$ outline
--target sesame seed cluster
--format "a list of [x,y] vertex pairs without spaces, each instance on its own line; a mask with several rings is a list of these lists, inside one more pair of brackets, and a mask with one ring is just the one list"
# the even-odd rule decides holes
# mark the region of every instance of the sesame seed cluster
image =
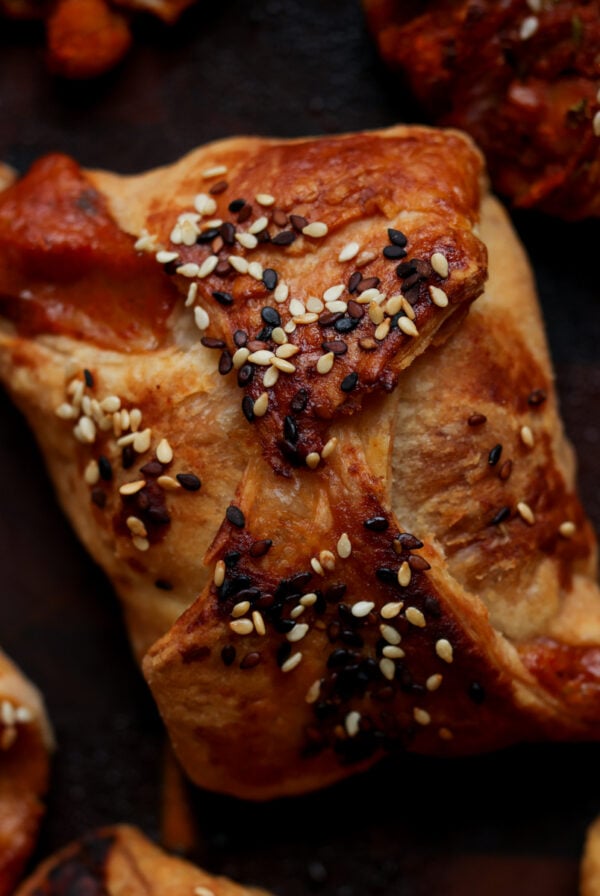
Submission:
[[33,714],[29,708],[23,705],[17,704],[13,701],[8,699],[2,699],[0,702],[0,750],[6,751],[10,749],[17,740],[19,734],[19,730],[33,721]]

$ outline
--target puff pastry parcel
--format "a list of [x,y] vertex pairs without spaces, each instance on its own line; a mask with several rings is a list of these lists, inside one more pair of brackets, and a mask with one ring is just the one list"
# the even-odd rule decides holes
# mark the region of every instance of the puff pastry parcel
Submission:
[[465,0],[363,0],[367,21],[386,64],[405,75],[406,85],[434,122],[467,130],[484,152],[495,189],[521,207],[535,207],[570,220],[600,215],[600,0]]
[[90,553],[109,575],[121,599],[134,648],[186,772],[203,787],[253,799],[316,789],[371,764],[384,753],[408,750],[445,756],[494,749],[521,739],[580,739],[600,737],[600,597],[595,579],[595,540],[576,495],[573,454],[562,431],[548,354],[527,260],[499,204],[486,194],[480,155],[460,132],[398,126],[385,131],[286,142],[245,137],[201,147],[172,166],[135,177],[83,171],[69,157],[49,156],[0,196],[0,377],[35,431],[63,507]]
[[65,896],[69,894],[100,893],[110,896],[147,896],[154,893],[158,896],[180,896],[185,893],[194,896],[267,896],[265,891],[251,887],[245,888],[224,877],[213,876],[184,860],[168,855],[156,846],[137,829],[126,825],[118,825],[93,831],[46,860],[17,890],[16,896]]
[[49,770],[49,755],[53,745],[53,738],[41,696],[37,690],[0,650],[0,896],[10,896],[36,842],[39,824],[44,810],[42,799],[47,789]]

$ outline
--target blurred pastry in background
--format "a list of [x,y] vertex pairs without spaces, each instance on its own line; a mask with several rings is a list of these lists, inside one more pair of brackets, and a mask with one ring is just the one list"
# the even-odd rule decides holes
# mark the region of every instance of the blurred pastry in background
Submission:
[[467,131],[483,149],[495,189],[517,207],[534,208],[571,220],[600,215],[600,0],[511,0],[501,3],[484,0],[363,0],[367,20],[385,63],[403,74],[407,86],[430,118],[440,125],[450,125]]

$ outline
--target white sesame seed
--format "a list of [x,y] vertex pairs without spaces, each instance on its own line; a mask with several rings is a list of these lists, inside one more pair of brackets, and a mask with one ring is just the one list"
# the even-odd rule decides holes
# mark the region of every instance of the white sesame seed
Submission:
[[220,587],[223,585],[225,578],[226,567],[223,560],[220,560],[216,563],[214,572],[213,581],[216,587]]
[[319,452],[310,452],[306,457],[306,462],[307,466],[311,469],[315,469],[319,464],[321,458]]
[[[595,113],[593,120],[593,132],[596,137],[600,137],[600,110]],[[600,98],[596,100],[600,103]]]
[[385,316],[383,308],[378,304],[376,302],[372,301],[369,306],[368,312],[370,320],[376,325],[379,325],[383,321]]
[[290,320],[285,324],[284,329],[284,331],[288,334],[289,334],[293,333],[296,329],[296,324],[294,320]]
[[180,242],[189,247],[195,244],[197,236],[199,235],[200,231],[196,223],[189,219],[185,219],[178,224],[171,236],[171,241],[176,242],[173,238],[173,233],[176,232],[180,239]]
[[228,170],[226,165],[219,164],[213,166],[206,169],[202,172],[202,176],[204,179],[208,179],[225,174]]
[[418,330],[413,321],[406,317],[399,317],[397,324],[399,329],[405,334],[412,337],[417,337],[419,334]]
[[397,659],[405,657],[405,651],[401,648],[397,646],[393,645],[386,645],[382,650],[382,654],[386,657],[392,659]]
[[448,303],[448,297],[444,290],[436,286],[430,285],[429,287],[429,291],[432,302],[437,306],[441,308],[447,307]]
[[275,197],[269,194],[265,193],[260,193],[255,196],[255,201],[260,205],[264,207],[272,206],[275,202]]
[[132,481],[122,484],[119,489],[120,494],[125,495],[131,495],[135,494],[141,490],[146,485],[146,481],[143,479],[140,480]]
[[326,303],[327,310],[331,313],[344,313],[347,309],[347,302],[340,300],[336,301],[330,301]]
[[194,888],[194,892],[195,896],[215,896],[213,891],[207,887],[203,886],[198,886]]
[[217,266],[219,261],[218,256],[213,254],[208,256],[201,264],[198,273],[198,277],[202,279],[207,277],[214,271]]
[[103,411],[107,413],[113,413],[120,410],[121,402],[120,397],[113,395],[107,397],[100,402],[100,406]]
[[160,440],[156,449],[156,456],[159,462],[163,464],[167,464],[171,462],[173,458],[173,451],[167,439],[165,438]]
[[269,397],[267,392],[265,390],[255,401],[253,407],[253,412],[256,417],[261,417],[265,415],[267,411],[268,407]]
[[229,264],[240,274],[244,274],[248,273],[248,263],[244,257],[233,255],[229,255],[228,260]]
[[99,480],[100,476],[98,464],[96,460],[91,460],[86,467],[84,473],[84,480],[88,485],[92,486],[96,484]]
[[378,289],[374,288],[369,288],[358,295],[356,301],[360,304],[367,304],[376,299],[380,294]]
[[406,315],[410,320],[414,321],[416,317],[415,311],[407,300],[403,295],[401,298],[402,305],[402,309]]
[[423,726],[428,726],[431,722],[431,717],[429,713],[425,710],[416,706],[413,710],[413,717],[417,723]]
[[333,352],[329,352],[322,355],[319,359],[316,366],[317,372],[323,375],[327,374],[332,370],[334,363],[335,356]]
[[213,218],[213,219],[202,221],[202,230],[205,231],[212,229],[219,228],[223,224],[223,220],[219,218]]
[[306,310],[305,305],[299,300],[295,298],[292,298],[289,303],[289,310],[291,314],[295,316],[304,314]]
[[530,525],[533,525],[535,522],[535,516],[532,510],[529,505],[525,502],[517,502],[517,509],[522,519]]
[[310,564],[314,572],[319,575],[324,576],[324,571],[322,566],[317,558],[313,557],[310,562]]
[[277,348],[275,353],[278,358],[284,358],[284,359],[292,357],[299,353],[300,349],[297,345],[290,343],[285,343],[287,344],[281,345]]
[[359,731],[359,725],[361,717],[360,713],[356,711],[352,711],[347,714],[345,721],[345,728],[347,733],[349,737],[353,737],[357,735]]
[[90,444],[94,442],[96,437],[96,428],[94,422],[88,417],[81,417],[78,422],[74,430],[77,439],[84,444]]
[[238,369],[242,367],[246,362],[250,354],[249,350],[245,346],[237,349],[232,358],[232,362],[234,369]]
[[446,639],[439,639],[436,643],[435,648],[437,656],[447,663],[452,663],[453,659],[453,648],[450,642]]
[[261,366],[269,366],[274,355],[272,351],[265,349],[261,349],[248,355],[248,362]]
[[401,611],[404,604],[401,600],[401,602],[390,602],[385,604],[381,609],[380,614],[382,618],[387,619],[391,619],[397,617]]
[[281,358],[274,356],[271,361],[271,364],[280,371],[286,373],[290,374],[295,372],[296,368],[289,360]]
[[306,302],[306,307],[307,311],[314,313],[321,313],[324,309],[324,304],[320,298],[314,296],[310,296]]
[[19,706],[15,708],[15,721],[18,723],[27,724],[33,720],[33,714],[31,710],[27,707],[23,706]]
[[285,673],[291,671],[298,666],[303,656],[302,652],[296,652],[289,657],[281,666],[281,671]]
[[316,313],[308,312],[302,315],[298,315],[293,318],[294,322],[299,325],[305,325],[316,322],[318,320],[318,316]]
[[321,680],[317,679],[312,683],[307,692],[305,698],[305,702],[311,704],[315,702],[318,698],[320,692],[321,684]]
[[526,425],[521,427],[520,434],[521,439],[524,444],[528,447],[533,447],[534,443],[534,438],[532,430],[529,426]]
[[150,544],[147,538],[136,535],[132,539],[132,543],[134,547],[138,550],[143,552],[149,550]]
[[356,263],[357,267],[361,267],[372,261],[377,257],[377,253],[373,250],[363,250],[357,258]]
[[390,625],[382,624],[380,627],[380,632],[383,638],[390,644],[395,645],[399,644],[401,640],[401,636],[399,632],[394,628]]
[[335,555],[331,551],[327,550],[321,550],[319,554],[319,561],[325,570],[326,569],[332,572],[335,568]]
[[288,285],[284,281],[280,281],[277,286],[274,292],[274,298],[276,302],[281,303],[287,300],[289,293],[289,289]]
[[87,395],[83,395],[81,403],[81,410],[85,416],[91,416],[91,398]]
[[156,254],[156,261],[161,264],[167,264],[175,260],[179,257],[178,253],[173,251],[159,250]]
[[265,635],[266,631],[264,620],[261,613],[255,609],[252,614],[252,619],[256,633],[261,636]]
[[527,0],[527,4],[531,10],[535,13],[541,12],[542,8],[542,0]]
[[358,618],[362,618],[368,616],[370,612],[374,609],[375,605],[372,601],[359,601],[351,607],[351,612],[354,617]]
[[269,388],[273,387],[276,383],[279,377],[279,371],[276,367],[272,365],[266,371],[263,377],[263,385],[265,388]]
[[253,222],[253,224],[249,227],[248,232],[253,235],[260,233],[267,228],[269,222],[267,216],[261,216]]
[[13,726],[16,720],[15,715],[15,707],[9,700],[3,700],[0,704],[0,721],[7,726]]
[[391,324],[391,320],[387,317],[383,322],[378,325],[375,331],[374,336],[376,340],[380,341],[384,340],[387,336],[389,332]]
[[348,242],[342,249],[339,254],[338,259],[339,262],[345,262],[352,259],[357,255],[360,250],[359,244],[355,242]]
[[185,277],[189,278],[193,278],[198,276],[200,268],[197,264],[189,262],[176,268],[176,273]]
[[254,630],[254,626],[251,620],[247,619],[237,619],[229,622],[229,628],[235,633],[239,635],[248,635]]
[[405,616],[408,622],[414,626],[422,628],[426,626],[426,621],[424,615],[418,608],[410,606],[405,611]]
[[138,408],[133,408],[129,413],[129,424],[130,428],[133,432],[137,432],[142,421],[142,411]]
[[390,681],[394,680],[396,667],[394,661],[389,658],[385,657],[380,660],[379,664],[379,668],[384,677]]
[[170,476],[166,475],[162,475],[157,478],[157,482],[160,487],[167,490],[177,490],[181,488],[180,483],[174,478]]
[[239,618],[243,616],[247,613],[250,608],[250,602],[246,600],[238,602],[234,605],[231,611],[231,616],[235,619]]
[[385,311],[389,316],[393,316],[399,312],[402,308],[402,304],[403,296],[399,294],[391,296],[386,303],[385,307]]
[[294,620],[304,613],[306,608],[302,605],[296,605],[290,613],[290,618],[294,619]]
[[352,546],[349,538],[347,533],[343,533],[340,537],[337,543],[336,549],[339,556],[343,559],[347,559],[351,554],[352,550]]
[[314,238],[323,238],[328,232],[328,228],[326,224],[322,222],[311,222],[302,229],[302,233],[307,236]]
[[126,524],[131,533],[140,537],[145,538],[147,535],[146,527],[144,525],[143,521],[137,517],[133,516],[129,516],[126,520]]
[[321,457],[324,459],[328,458],[336,448],[338,441],[337,437],[331,437],[325,444],[321,452]]
[[213,215],[215,212],[217,207],[216,202],[212,197],[204,193],[200,193],[195,196],[193,205],[196,211],[201,215],[206,216]]
[[538,29],[539,25],[539,21],[536,16],[530,16],[525,18],[521,24],[519,31],[519,36],[521,40],[528,40]]
[[303,639],[309,630],[309,625],[302,623],[297,623],[292,630],[287,633],[286,637],[288,641],[294,643],[299,641]]
[[132,445],[136,435],[135,433],[128,433],[128,434],[121,436],[117,439],[117,447],[125,447],[129,445]]
[[407,587],[411,580],[411,569],[407,561],[403,561],[398,571],[397,576],[399,584],[403,587]]
[[273,329],[271,334],[271,338],[276,344],[280,345],[284,345],[288,342],[286,333],[281,326],[278,326]]
[[143,454],[150,448],[151,440],[151,428],[147,428],[142,431],[135,433],[134,439],[132,444],[136,453]]
[[194,317],[196,326],[202,331],[206,330],[208,328],[210,321],[209,317],[206,311],[200,306],[196,306],[194,309]]
[[263,274],[263,268],[261,264],[257,261],[249,262],[248,269],[248,274],[256,280],[261,281]]
[[565,521],[560,524],[559,529],[559,534],[565,538],[571,538],[575,534],[576,528],[575,523],[571,521]]
[[428,677],[426,681],[426,689],[432,692],[437,690],[440,686],[444,677],[440,673],[434,674]]
[[122,430],[126,431],[130,425],[130,418],[128,410],[122,408],[120,412],[120,416],[121,426]]
[[254,249],[258,244],[257,238],[253,234],[248,232],[249,233],[237,233],[234,238],[245,248],[250,249]]
[[328,288],[323,294],[323,299],[325,303],[337,301],[343,293],[345,289],[345,284],[341,284],[336,284]]
[[438,275],[443,278],[447,278],[449,273],[449,267],[447,258],[442,252],[434,252],[430,259],[431,266]]
[[58,417],[64,420],[74,419],[77,416],[78,412],[73,406],[65,402],[60,405],[56,408],[55,413]]
[[304,595],[300,598],[300,605],[307,607],[311,606],[315,604],[317,600],[317,593],[311,592]]
[[134,245],[134,249],[137,251],[151,252],[155,251],[157,237],[148,233],[145,229],[142,229],[141,233]]

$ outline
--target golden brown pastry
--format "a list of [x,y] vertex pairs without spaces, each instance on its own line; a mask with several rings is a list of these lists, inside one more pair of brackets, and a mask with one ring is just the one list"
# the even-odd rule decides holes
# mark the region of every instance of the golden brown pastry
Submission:
[[99,893],[108,896],[132,896],[152,894],[159,896],[181,896],[186,893],[195,896],[267,896],[265,891],[252,887],[243,887],[227,878],[213,876],[188,862],[169,855],[157,847],[136,828],[123,824],[94,831],[69,845],[45,861],[18,889],[15,896],[92,896]]
[[480,156],[467,138],[457,132],[399,127],[385,131],[287,142],[240,138],[200,148],[172,166],[132,178],[81,170],[66,157],[47,157],[0,197],[0,375],[38,437],[62,505],[94,558],[105,570],[122,599],[130,636],[183,766],[195,783],[247,798],[265,798],[319,788],[372,763],[386,752],[406,749],[443,756],[493,749],[523,738],[579,739],[600,737],[599,680],[600,596],[595,582],[595,540],[575,494],[573,455],[561,428],[547,351],[527,260],[499,204],[485,193]]
[[580,882],[580,896],[599,896],[600,892],[600,816],[590,824],[586,833],[583,858],[581,863]]
[[0,896],[8,896],[12,893],[27,860],[36,842],[39,824],[44,810],[42,800],[47,788],[49,769],[49,753],[54,742],[40,693],[9,660],[0,650]]
[[500,4],[494,0],[363,0],[368,23],[386,63],[406,76],[407,86],[435,122],[460,128],[470,133],[484,152],[495,189],[521,207],[535,207],[570,220],[600,215],[600,0],[509,0]]
[[48,64],[53,72],[67,78],[88,78],[98,76],[116,65],[124,57],[131,45],[130,19],[133,12],[148,12],[171,24],[175,22],[181,14],[195,0],[0,0],[0,13],[13,18],[44,18],[47,24]]

